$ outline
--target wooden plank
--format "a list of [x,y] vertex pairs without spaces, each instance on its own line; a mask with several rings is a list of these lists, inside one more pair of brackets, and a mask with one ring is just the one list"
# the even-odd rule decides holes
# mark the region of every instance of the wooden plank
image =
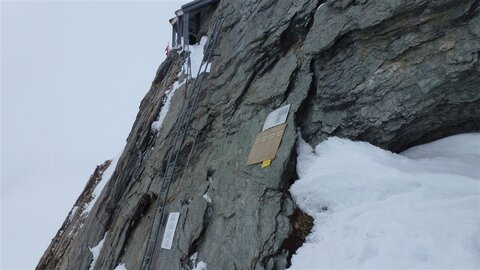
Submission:
[[283,136],[287,124],[284,124],[268,129],[257,134],[249,154],[246,165],[256,164],[264,161],[265,160],[271,160],[275,158]]

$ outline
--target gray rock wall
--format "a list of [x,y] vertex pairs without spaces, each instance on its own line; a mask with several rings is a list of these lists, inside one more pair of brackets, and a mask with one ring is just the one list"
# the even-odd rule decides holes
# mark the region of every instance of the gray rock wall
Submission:
[[[291,236],[296,234],[289,218],[296,208],[288,192],[289,185],[296,180],[296,145],[297,130],[309,143],[316,144],[331,135],[366,141],[393,151],[398,151],[414,145],[457,133],[480,130],[480,84],[478,59],[480,45],[479,0],[406,1],[364,0],[327,1],[289,0],[223,0],[214,13],[214,17],[234,11],[228,18],[221,31],[218,51],[221,55],[214,58],[210,78],[203,91],[193,124],[200,132],[189,140],[180,161],[182,165],[172,186],[166,211],[182,212],[172,250],[157,249],[154,269],[192,269],[188,257],[198,251],[198,259],[207,263],[209,269],[285,269],[295,248],[291,244]],[[164,165],[163,161],[172,142],[172,135],[187,93],[184,88],[177,91],[161,131],[157,135],[149,128],[160,110],[165,90],[177,79],[182,58],[173,52],[159,69],[151,89],[142,102],[125,149],[113,175],[94,208],[73,239],[65,242],[64,234],[58,234],[39,264],[38,269],[87,269],[93,257],[88,248],[96,245],[106,233],[105,243],[95,269],[112,269],[120,263],[126,263],[127,269],[138,269],[141,263]],[[260,131],[267,114],[283,104],[292,104],[285,134],[277,156],[270,167],[244,166],[256,133]],[[213,199],[210,204],[201,196],[206,193]],[[61,257],[53,251],[59,248],[65,250]]]

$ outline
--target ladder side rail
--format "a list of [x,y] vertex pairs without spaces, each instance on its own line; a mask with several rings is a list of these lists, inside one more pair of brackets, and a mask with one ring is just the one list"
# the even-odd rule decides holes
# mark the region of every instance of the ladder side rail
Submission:
[[[198,102],[199,92],[205,78],[205,76],[201,76],[200,80],[195,80],[192,92],[192,96],[189,100],[185,113],[183,115],[181,122],[182,124],[189,123],[191,120],[193,113],[195,107]],[[201,74],[202,67],[204,67],[204,71],[205,73],[209,63],[208,62],[211,57],[215,43],[215,39],[211,40],[212,45],[209,49],[206,56],[204,58],[197,74]],[[186,130],[181,130],[181,136],[176,138],[181,140],[180,146],[178,151],[173,154],[175,157],[173,162],[171,163],[176,164],[182,148],[187,136],[188,130],[184,129]],[[166,188],[166,192],[164,202],[168,199],[168,195],[171,183],[175,175],[175,165],[173,171],[168,175],[168,179],[164,179],[164,183],[167,184]],[[163,219],[163,212],[160,217]],[[219,27],[217,24],[215,28]],[[162,192],[164,188],[162,185]],[[211,35],[215,37],[217,35]],[[184,126],[182,125],[181,128]]]
[[[200,80],[201,81],[195,80],[193,88],[192,93],[193,98],[190,98],[185,113],[184,113],[181,121],[182,125],[181,127],[183,128],[183,124],[190,123],[195,107],[198,102],[199,92],[205,78],[203,75]],[[214,32],[212,34],[212,38],[209,43],[213,46],[209,46],[209,51],[208,49],[207,55],[205,55],[201,65],[197,74],[201,74],[202,67],[204,67],[204,72],[206,72],[213,50],[216,44],[216,38],[218,33],[216,33],[223,20],[220,20],[215,22]],[[175,164],[178,159],[179,155],[187,136],[187,129],[181,131],[180,142],[179,147],[179,151],[173,153],[176,159],[172,162]]]
[[[203,84],[204,80],[206,76],[204,75],[205,76],[201,76],[200,80],[196,80],[193,87],[194,91],[193,97],[189,100],[191,100],[193,104],[190,108],[193,110],[196,105],[197,105],[200,91],[201,91],[201,87]],[[202,68],[203,66],[204,68],[203,73],[206,73],[209,63],[210,65],[209,60],[210,60],[213,53],[213,49],[215,44],[214,40],[212,38],[212,45],[207,52],[206,56],[204,58],[202,65],[200,66],[198,74],[201,74]],[[191,115],[190,115],[189,119],[190,121],[191,119]]]
[[[175,165],[173,165],[173,172],[171,173],[168,171],[171,169],[170,164],[176,164],[180,153],[181,147],[186,139],[184,134],[179,135],[181,136],[176,136],[174,143],[169,155],[166,168],[164,174],[171,174],[164,178],[163,178],[160,195],[157,201],[157,204],[150,229],[149,237],[143,260],[141,270],[147,270],[151,263],[154,252],[156,248],[158,236],[160,231],[161,224],[163,220],[164,210],[164,205],[166,202],[172,181],[175,175]],[[181,123],[185,122],[185,120],[191,118],[191,113],[189,114],[188,109],[181,119]],[[165,193],[164,196],[163,205],[160,207],[161,196],[161,193]],[[160,213],[156,209],[161,208]],[[182,131],[181,133],[187,133]]]
[[[147,270],[151,262],[151,259],[155,250],[161,222],[161,219],[157,218],[160,213],[160,218],[163,214],[163,205],[161,205],[161,196],[164,191],[162,187],[160,193],[157,200],[154,214],[152,217],[152,221],[147,246],[144,253],[141,269],[143,270]],[[169,168],[169,164],[173,161],[175,157],[175,153],[181,148],[178,143],[178,137],[177,135],[174,141],[174,146],[169,153],[167,157],[167,165],[165,169],[165,174]],[[171,177],[166,178],[162,177],[162,183],[161,187],[167,184],[166,183],[171,181]]]
[[[168,166],[170,163],[174,163],[173,169],[173,173],[166,178],[164,176],[162,183],[160,192],[159,197],[157,200],[157,204],[160,205],[161,197],[162,193],[165,192],[163,203],[158,218],[157,217],[157,211],[156,211],[152,225],[155,232],[154,233],[155,237],[153,242],[149,251],[151,257],[152,257],[156,248],[158,235],[159,235],[160,229],[163,219],[165,205],[168,198],[169,189],[173,178],[175,174],[175,167],[183,142],[178,143],[179,136],[178,135],[179,131],[177,131],[176,137],[174,141],[174,144],[169,154],[167,164],[164,175],[168,172]],[[189,52],[185,52],[187,56],[186,57],[186,69],[185,67],[186,76],[185,91],[187,91],[191,72],[191,64],[189,54]],[[185,114],[183,114],[179,123],[183,124],[185,120]],[[148,268],[151,262],[151,259],[146,267]],[[167,188],[164,187],[166,183]]]
[[[210,60],[213,53],[213,49],[216,42],[215,41],[216,37],[217,36],[212,34],[211,47],[210,45],[200,67],[197,74],[197,78],[199,77],[202,72],[202,67],[205,74],[209,64],[209,60]],[[200,77],[200,81],[196,80],[193,87],[193,92],[192,97],[190,100],[192,104],[193,105],[188,107],[193,110],[196,105],[198,101],[199,92],[201,91],[201,87],[205,78],[205,76]],[[190,106],[190,101],[189,104]]]
[[[201,77],[200,81],[195,80],[192,90],[192,98],[190,98],[185,111],[182,115],[180,128],[177,132],[173,147],[169,154],[165,173],[167,177],[162,179],[162,186],[166,184],[166,189],[160,191],[159,197],[157,201],[151,227],[150,228],[149,239],[143,257],[141,268],[147,270],[152,261],[155,249],[157,244],[157,240],[163,219],[164,211],[172,181],[175,175],[175,168],[182,148],[187,136],[188,131],[186,125],[190,124],[193,112],[198,100],[200,89],[203,83],[205,76]],[[200,75],[202,67],[204,67],[204,72],[206,72],[213,50],[217,42],[218,29],[226,18],[223,16],[221,20],[217,19],[214,24],[214,28],[207,49],[207,55],[205,55],[197,74],[197,78]],[[189,52],[187,52],[186,60],[187,64],[186,72],[187,74],[185,89],[187,90],[189,80],[191,76],[191,65]],[[163,204],[161,204],[161,196],[164,192],[164,197]],[[173,171],[171,172],[167,171],[173,167]],[[157,217],[159,213],[159,219]]]
[[[175,169],[174,167],[173,172],[168,178],[169,179],[164,179],[163,183],[167,184],[165,191],[164,198],[163,202],[164,204],[161,209],[160,215],[158,220],[159,220],[155,235],[158,237],[158,234],[163,220],[165,205],[168,199],[168,196],[172,181],[175,175]],[[189,123],[190,122],[193,111],[193,107],[187,107],[186,113],[184,114],[183,115],[181,122],[183,123],[187,118]],[[187,132],[185,131],[186,132],[182,132],[181,141],[180,145],[184,145],[183,144],[186,139]],[[178,160],[178,158],[180,154],[180,151],[175,152],[177,153],[173,153],[172,157],[175,156],[174,161],[175,165]],[[197,80],[195,80],[193,91],[197,92],[196,91],[195,86],[197,84]],[[156,240],[153,246],[153,251],[155,250],[156,246]],[[202,84],[205,76],[202,76],[201,80]],[[193,99],[196,101],[198,100],[198,95]],[[179,139],[177,136],[176,141]],[[210,50],[210,56],[212,50]],[[169,164],[170,162],[172,160],[169,160]],[[203,66],[201,65],[200,69]],[[194,104],[196,103],[195,101]]]
[[[218,29],[221,25],[223,23],[223,19],[221,20],[217,19],[214,23],[214,26],[209,43],[207,46],[208,50],[207,51],[208,53],[203,57],[202,62],[197,74],[197,78],[201,73],[202,67],[205,66],[204,71],[205,73],[209,63],[208,62],[211,57],[213,51],[213,47],[215,47],[216,42],[216,38],[218,34]],[[196,96],[198,91],[195,86],[197,85],[197,80],[195,80],[192,93],[193,96]],[[190,98],[187,106],[187,110],[197,103],[195,102],[191,99]]]
[[160,198],[158,198],[155,206],[154,215],[152,216],[152,220],[149,233],[149,237],[147,241],[147,245],[145,249],[142,261],[141,268],[143,270],[147,270],[150,265],[152,259],[155,243],[157,241],[158,235],[155,225],[157,218],[156,218],[159,211],[159,207],[161,207],[160,202]]

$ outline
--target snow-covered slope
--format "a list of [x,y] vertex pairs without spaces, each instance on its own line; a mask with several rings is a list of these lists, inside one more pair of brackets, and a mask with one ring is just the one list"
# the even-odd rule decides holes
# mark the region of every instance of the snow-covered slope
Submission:
[[300,179],[292,186],[290,190],[299,206],[315,219],[314,226],[306,242],[292,258],[292,269],[372,268],[419,269],[429,268],[458,269],[479,269],[480,265],[480,185],[480,133],[458,135],[409,149],[401,154],[395,154],[365,143],[336,138],[331,138],[317,145],[314,150],[308,144],[301,140],[299,144],[298,171]]

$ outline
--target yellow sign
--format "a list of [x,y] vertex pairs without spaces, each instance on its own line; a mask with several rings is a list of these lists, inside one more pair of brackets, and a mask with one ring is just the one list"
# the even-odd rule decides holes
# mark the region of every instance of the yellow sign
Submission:
[[264,160],[261,165],[261,168],[265,168],[269,166],[270,166],[271,162],[271,159],[267,160]]

